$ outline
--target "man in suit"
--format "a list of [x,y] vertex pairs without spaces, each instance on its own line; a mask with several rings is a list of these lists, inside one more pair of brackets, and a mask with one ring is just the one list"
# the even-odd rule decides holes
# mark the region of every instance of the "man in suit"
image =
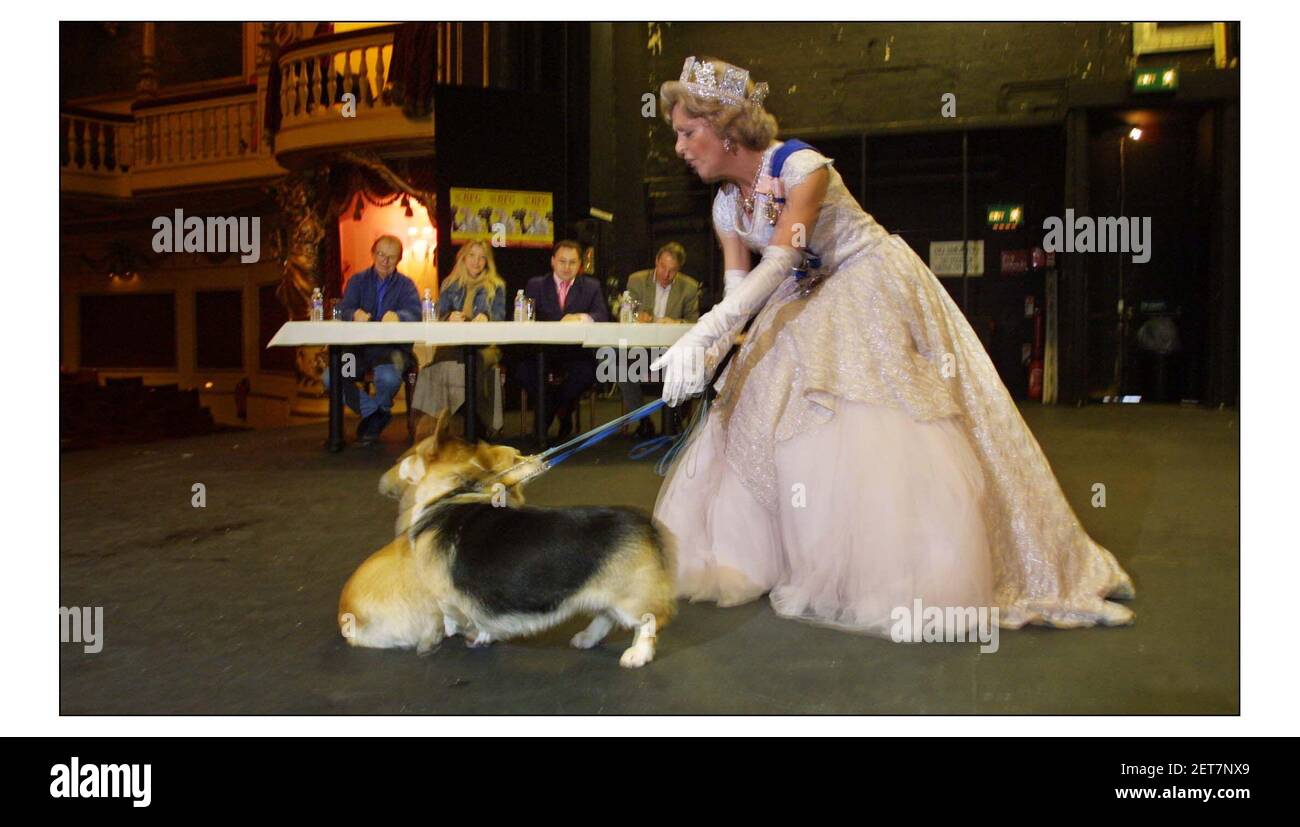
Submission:
[[[599,282],[594,278],[579,274],[581,266],[581,247],[576,241],[564,240],[554,245],[550,273],[530,279],[524,293],[534,301],[537,321],[586,322],[610,322],[609,310]],[[564,376],[558,388],[548,388],[545,397],[544,419],[547,429],[556,414],[560,417],[559,438],[573,434],[572,415],[582,394],[595,383],[596,361],[594,353],[580,346],[544,348],[547,371]],[[514,369],[515,379],[535,401],[538,397],[536,356],[519,360]]]
[[[415,282],[395,269],[403,254],[403,244],[396,236],[385,235],[377,239],[371,249],[373,263],[371,267],[349,278],[340,306],[342,318],[347,321],[360,322],[420,321],[421,303]],[[344,376],[343,396],[346,405],[363,416],[356,432],[358,443],[368,444],[377,440],[391,419],[392,402],[407,365],[415,360],[410,345],[394,346],[385,344],[359,346],[344,352],[346,370],[348,353],[354,358],[355,373]],[[373,396],[360,388],[356,382],[370,371],[376,388]],[[328,391],[329,373],[325,373],[325,384]]]
[[[638,303],[637,320],[641,322],[694,324],[699,318],[700,285],[698,281],[680,272],[686,259],[685,249],[675,241],[661,246],[656,256],[654,269],[639,271],[628,277],[627,290]],[[626,381],[619,384],[627,410],[634,410],[643,404],[642,383]],[[647,418],[640,421],[635,436],[639,439],[654,437],[654,424]]]

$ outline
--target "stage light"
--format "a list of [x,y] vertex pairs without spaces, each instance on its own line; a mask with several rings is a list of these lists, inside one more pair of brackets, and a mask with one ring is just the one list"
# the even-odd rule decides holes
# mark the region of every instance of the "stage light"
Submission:
[[1143,133],[1141,129],[1134,126],[1129,132],[1128,136],[1131,140],[1136,141],[1140,140]]

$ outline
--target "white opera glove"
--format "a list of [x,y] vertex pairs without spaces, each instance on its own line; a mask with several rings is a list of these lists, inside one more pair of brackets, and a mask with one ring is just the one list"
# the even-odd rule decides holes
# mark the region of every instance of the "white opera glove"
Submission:
[[740,286],[748,271],[741,269],[733,269],[724,271],[724,297],[731,294],[733,290]]
[[650,370],[662,370],[663,390],[662,398],[671,407],[704,390],[708,382],[705,354],[721,337],[730,335],[762,307],[776,288],[802,260],[804,253],[791,247],[769,246],[764,248],[762,260],[756,267],[740,280],[740,284],[727,291],[725,298],[704,315],[666,352],[650,365]]

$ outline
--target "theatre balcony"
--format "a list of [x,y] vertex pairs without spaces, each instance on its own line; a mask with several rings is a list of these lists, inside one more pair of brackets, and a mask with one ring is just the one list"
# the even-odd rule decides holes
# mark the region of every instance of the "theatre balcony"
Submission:
[[[269,105],[276,108],[271,117],[278,125],[275,140],[276,156],[287,166],[297,166],[303,158],[350,148],[422,148],[431,152],[434,133],[434,118],[431,110],[416,114],[398,100],[392,84],[395,25],[320,36],[292,44],[281,52],[270,83]],[[449,24],[438,25],[433,55],[421,55],[436,66],[437,82],[449,82],[450,57],[456,50],[454,30]]]
[[[339,153],[362,150],[411,155],[433,155],[434,124],[430,92],[434,84],[483,86],[487,75],[487,24],[434,23],[394,48],[400,25],[381,25],[303,38],[273,49],[269,32],[257,46],[261,58],[233,83],[178,93],[144,94],[114,107],[64,103],[60,111],[60,185],[62,193],[119,199],[162,190],[251,183],[276,178]],[[395,71],[395,53],[415,75],[406,85]]]
[[142,100],[133,104],[129,116],[64,107],[60,114],[60,185],[62,191],[121,198],[163,189],[211,185],[274,178],[286,172],[275,160],[260,122],[257,84],[248,84],[191,94]]

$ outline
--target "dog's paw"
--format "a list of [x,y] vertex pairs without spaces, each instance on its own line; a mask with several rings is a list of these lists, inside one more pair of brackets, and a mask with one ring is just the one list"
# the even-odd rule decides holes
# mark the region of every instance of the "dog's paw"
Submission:
[[603,635],[599,637],[589,632],[591,630],[585,630],[574,635],[571,639],[570,644],[573,648],[585,650],[593,648],[601,642]]
[[638,668],[653,660],[654,652],[653,648],[638,645],[634,645],[623,652],[620,660],[620,666],[627,668]]
[[441,623],[436,623],[430,628],[418,639],[416,647],[416,654],[422,656],[427,655],[434,651],[440,646],[444,639],[444,633]]
[[482,648],[488,646],[495,641],[488,633],[480,630],[477,630],[471,634],[467,633],[466,640],[466,646],[470,648]]

